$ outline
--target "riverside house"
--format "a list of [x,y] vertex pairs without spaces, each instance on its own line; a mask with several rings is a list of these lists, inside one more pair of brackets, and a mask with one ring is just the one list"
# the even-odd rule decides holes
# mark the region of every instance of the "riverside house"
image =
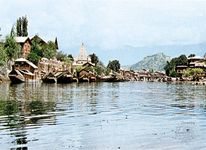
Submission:
[[200,68],[205,69],[206,67],[206,59],[202,57],[194,56],[196,57],[189,57],[188,60],[188,67],[193,68]]
[[176,66],[175,70],[177,70],[175,71],[181,75],[185,72],[186,69],[191,68],[197,68],[206,69],[206,59],[202,57],[194,56],[196,57],[188,57],[187,60],[188,60],[188,64],[186,65],[182,65]]
[[[44,46],[48,44],[44,39],[37,35],[33,36],[32,38],[26,37],[16,37],[14,38],[17,43],[20,44],[22,51],[22,56],[23,58],[27,58],[31,51],[32,42],[35,41],[36,41],[42,46]],[[56,47],[57,50],[58,48],[58,43],[57,38],[55,38],[55,42],[54,40]]]
[[35,81],[39,80],[39,78],[38,67],[31,62],[27,60],[24,58],[19,58],[14,61],[14,64],[12,70],[9,74],[9,77],[12,83],[18,83],[28,81]]
[[22,56],[23,58],[27,58],[31,50],[31,43],[32,45],[31,40],[29,37],[16,37],[14,38],[17,43],[21,45],[22,51]]

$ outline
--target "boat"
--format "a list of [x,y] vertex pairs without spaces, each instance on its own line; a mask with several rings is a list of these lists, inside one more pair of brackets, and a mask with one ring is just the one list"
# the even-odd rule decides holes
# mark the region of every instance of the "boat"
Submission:
[[28,60],[27,60],[23,58],[19,58],[14,61],[14,65],[12,66],[12,70],[9,74],[8,76],[9,76],[11,82],[14,83],[19,83],[33,81],[38,81],[39,77],[38,79],[38,67]]
[[58,72],[54,75],[57,79],[57,83],[70,83],[74,82],[73,77],[73,75],[68,71],[60,71],[62,72]]
[[9,74],[10,75],[8,75],[11,81],[11,83],[21,83],[25,82],[25,78],[21,73],[19,70],[13,69],[12,70]]
[[45,83],[56,83],[57,81],[57,79],[55,75],[54,74],[50,72],[50,73],[47,74],[42,77],[42,81]]

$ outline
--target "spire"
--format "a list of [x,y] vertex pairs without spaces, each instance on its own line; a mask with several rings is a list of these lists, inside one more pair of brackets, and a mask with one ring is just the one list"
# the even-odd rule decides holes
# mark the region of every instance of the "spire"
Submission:
[[80,48],[80,52],[78,56],[78,60],[87,60],[87,54],[86,50],[84,46],[84,43],[82,43]]

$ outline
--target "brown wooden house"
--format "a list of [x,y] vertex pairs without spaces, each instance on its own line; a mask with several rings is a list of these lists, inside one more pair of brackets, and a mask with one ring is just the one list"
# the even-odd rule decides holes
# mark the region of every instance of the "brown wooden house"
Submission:
[[15,37],[15,41],[19,44],[21,45],[22,52],[22,56],[23,58],[27,58],[31,50],[31,45],[32,45],[31,41],[29,37]]
[[38,73],[38,67],[31,62],[23,58],[18,58],[20,59],[16,59],[14,63],[14,68],[15,70],[19,70],[24,76],[26,80],[35,80],[39,78]]

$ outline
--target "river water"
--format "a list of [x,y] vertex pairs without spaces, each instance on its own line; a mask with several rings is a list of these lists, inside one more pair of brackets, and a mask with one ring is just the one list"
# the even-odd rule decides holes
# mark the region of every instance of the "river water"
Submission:
[[104,83],[62,84],[20,84],[16,85],[0,84],[0,149],[5,150],[9,149],[13,150],[17,149],[32,150],[54,150],[67,149],[82,150],[123,149],[127,150],[146,149],[166,149],[206,149],[206,87],[197,85],[156,83],[140,82],[125,82],[121,83]]

